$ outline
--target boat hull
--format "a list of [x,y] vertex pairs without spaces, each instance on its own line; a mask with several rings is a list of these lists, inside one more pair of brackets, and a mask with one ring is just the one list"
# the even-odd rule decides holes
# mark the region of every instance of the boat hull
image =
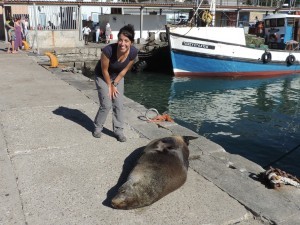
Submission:
[[[295,51],[291,52],[279,50],[273,51],[262,49],[258,49],[247,47],[242,44],[236,44],[222,41],[206,39],[202,37],[188,36],[188,34],[172,33],[169,33],[169,40],[171,55],[173,70],[175,76],[190,76],[215,77],[228,76],[226,77],[250,76],[254,77],[261,76],[275,76],[300,73],[300,67],[299,63],[300,57],[300,52]],[[293,54],[296,60],[291,63],[287,61],[289,55]],[[264,60],[264,54],[269,54],[270,58],[268,60]],[[224,31],[229,32],[229,30],[225,30]]]

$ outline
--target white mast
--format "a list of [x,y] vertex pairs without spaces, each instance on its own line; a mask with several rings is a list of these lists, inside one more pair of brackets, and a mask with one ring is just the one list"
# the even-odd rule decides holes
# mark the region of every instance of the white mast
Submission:
[[210,9],[210,11],[212,15],[212,27],[216,26],[215,25],[215,19],[216,5],[215,0],[211,0]]

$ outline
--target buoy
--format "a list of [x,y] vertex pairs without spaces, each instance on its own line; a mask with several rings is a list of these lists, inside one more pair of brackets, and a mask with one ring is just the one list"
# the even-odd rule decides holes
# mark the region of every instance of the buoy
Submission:
[[293,56],[292,54],[288,56],[286,60],[287,64],[289,65],[293,65],[294,64],[296,59],[294,55]]
[[262,58],[261,58],[264,64],[265,63],[269,63],[270,62],[272,57],[270,52],[265,52],[264,54],[263,52]]
[[27,41],[23,40],[22,42],[25,50],[29,50],[30,48],[30,47]]
[[57,57],[53,54],[49,52],[45,52],[45,55],[49,57],[50,59],[50,67],[53,68],[57,68],[58,66],[58,61]]

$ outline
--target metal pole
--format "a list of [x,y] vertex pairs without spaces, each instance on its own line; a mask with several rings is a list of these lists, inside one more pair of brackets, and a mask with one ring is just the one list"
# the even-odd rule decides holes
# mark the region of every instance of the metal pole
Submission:
[[37,54],[41,53],[39,52],[38,37],[38,29],[37,31],[38,27],[38,23],[37,12],[37,8],[35,3],[32,5],[34,6],[34,10],[35,24],[35,36],[37,48]]
[[239,10],[237,10],[237,14],[236,23],[236,27],[239,27]]
[[216,10],[216,5],[215,0],[212,0],[210,9],[212,16],[212,27],[216,26],[215,25]]
[[143,7],[144,9],[143,5],[140,9],[140,39],[142,39],[143,24]]
[[79,34],[79,39],[81,42],[83,38],[82,27],[82,21],[81,8],[79,4],[78,6],[78,20]]
[[2,6],[3,18],[4,29],[5,35],[5,42],[8,42],[8,35],[6,25],[6,19],[5,10],[5,6],[4,5]]

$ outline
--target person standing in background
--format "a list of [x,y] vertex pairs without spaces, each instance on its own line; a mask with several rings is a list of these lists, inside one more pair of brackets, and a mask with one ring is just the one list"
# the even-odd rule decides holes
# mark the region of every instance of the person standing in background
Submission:
[[24,35],[23,40],[27,41],[28,37],[28,25],[29,27],[28,19],[26,16],[25,19],[24,17],[22,21],[23,27],[23,33]]
[[22,27],[20,17],[16,17],[14,24],[15,32],[15,36],[16,36],[14,45],[15,49],[16,53],[17,52],[21,49],[22,49]]
[[264,35],[264,26],[262,21],[261,21],[259,22],[258,23],[257,30],[257,34],[255,34],[259,37],[262,37],[263,39]]
[[15,38],[16,38],[15,33],[14,24],[13,20],[9,17],[8,17],[6,22],[5,24],[6,30],[7,28],[8,40],[8,46],[7,53],[16,53],[14,46]]
[[106,24],[105,32],[106,40],[106,44],[110,43],[111,28],[109,23]]
[[98,22],[95,28],[96,34],[96,40],[95,40],[97,44],[99,41],[100,31],[100,27]]
[[83,28],[82,32],[83,31],[84,38],[85,44],[86,45],[88,45],[89,33],[90,35],[91,30],[87,25]]

